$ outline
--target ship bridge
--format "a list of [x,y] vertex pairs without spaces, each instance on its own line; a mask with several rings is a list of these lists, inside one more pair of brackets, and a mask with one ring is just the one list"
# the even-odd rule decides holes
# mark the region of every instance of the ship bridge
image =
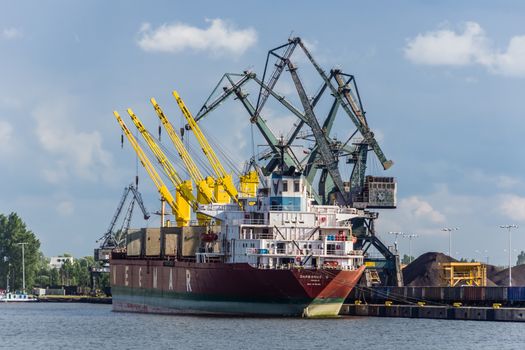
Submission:
[[269,209],[272,211],[308,211],[308,206],[312,198],[310,194],[311,190],[304,177],[300,174],[286,175],[279,173],[273,173],[268,179],[268,199]]

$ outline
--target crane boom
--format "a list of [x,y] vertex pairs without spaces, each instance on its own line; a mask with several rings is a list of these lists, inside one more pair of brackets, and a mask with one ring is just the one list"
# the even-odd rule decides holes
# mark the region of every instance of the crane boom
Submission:
[[174,215],[175,215],[178,222],[181,217],[179,208],[173,196],[168,189],[150,161],[149,160],[137,141],[124,122],[117,111],[113,111],[114,115],[118,122],[124,134],[125,134],[136,153],[137,154],[142,165],[154,183],[162,199],[166,201],[170,206]]
[[130,108],[127,111],[138,130],[141,134],[162,167],[165,173],[176,188],[178,193],[196,210],[198,206],[197,201],[193,194],[191,181],[184,181],[177,172],[175,168],[169,160],[137,116],[134,113]]
[[173,95],[189,126],[195,135],[200,145],[203,152],[206,156],[217,177],[217,182],[222,185],[223,185],[225,190],[232,199],[238,204],[240,204],[238,198],[238,192],[233,182],[232,175],[227,173],[207,140],[187,107],[177,91],[173,91]]
[[164,126],[181,159],[182,159],[189,174],[192,179],[196,184],[198,192],[198,202],[205,204],[211,203],[216,201],[213,192],[214,181],[211,177],[205,178],[204,177],[181,140],[177,134],[174,128],[154,98],[149,99],[155,110],[158,117]]

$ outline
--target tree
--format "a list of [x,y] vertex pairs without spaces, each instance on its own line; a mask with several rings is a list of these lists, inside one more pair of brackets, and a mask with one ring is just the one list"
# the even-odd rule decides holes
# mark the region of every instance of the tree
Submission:
[[407,265],[413,261],[415,260],[413,256],[410,256],[406,254],[404,254],[401,262],[402,264]]
[[[74,259],[72,263],[68,260],[63,264],[59,270],[54,269],[58,274],[59,278],[57,284],[70,286],[89,287],[91,286],[90,268],[94,266],[95,264],[94,258],[90,256],[82,258]],[[66,256],[65,254],[62,256]]]
[[45,257],[42,252],[39,252],[39,256],[37,268],[37,274],[35,278],[35,287],[45,287],[50,285],[51,283],[51,270],[49,264],[50,259]]
[[516,265],[520,265],[525,264],[525,252],[523,251],[521,251],[517,258],[517,262]]
[[19,216],[15,213],[11,213],[8,217],[0,213],[0,286],[7,289],[7,277],[9,274],[10,280],[10,288],[14,290],[17,289],[22,289],[22,267],[22,248],[20,243],[26,243],[24,247],[25,275],[26,285],[26,289],[32,288],[38,271],[40,242],[32,232],[26,228],[25,224]]

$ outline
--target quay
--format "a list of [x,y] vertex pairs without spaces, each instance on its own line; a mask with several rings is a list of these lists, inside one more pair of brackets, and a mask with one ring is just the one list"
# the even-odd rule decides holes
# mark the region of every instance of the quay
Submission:
[[487,321],[500,321],[525,322],[525,308],[497,307],[455,306],[444,305],[440,306],[414,305],[392,305],[388,303],[384,304],[344,304],[339,315],[361,316],[380,317],[422,318],[428,319],[466,320]]
[[64,295],[66,296],[58,295],[47,295],[45,296],[40,296],[37,298],[38,302],[47,302],[64,303],[68,303],[72,302],[77,303],[82,303],[103,304],[112,304],[112,297],[98,297],[86,296]]

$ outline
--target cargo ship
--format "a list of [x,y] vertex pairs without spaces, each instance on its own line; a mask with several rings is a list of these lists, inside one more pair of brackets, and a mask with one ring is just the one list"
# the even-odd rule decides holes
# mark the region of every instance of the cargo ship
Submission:
[[259,316],[333,317],[338,315],[343,302],[363,274],[363,252],[354,250],[355,237],[352,232],[352,220],[361,218],[366,213],[360,209],[336,205],[314,205],[311,186],[302,174],[288,171],[273,173],[265,178],[265,185],[258,189],[255,196],[240,199],[238,204],[200,204],[196,213],[209,219],[206,224],[191,224],[187,226],[150,228],[136,230],[128,234],[126,248],[112,251],[110,270],[114,311],[172,314],[189,314]]

